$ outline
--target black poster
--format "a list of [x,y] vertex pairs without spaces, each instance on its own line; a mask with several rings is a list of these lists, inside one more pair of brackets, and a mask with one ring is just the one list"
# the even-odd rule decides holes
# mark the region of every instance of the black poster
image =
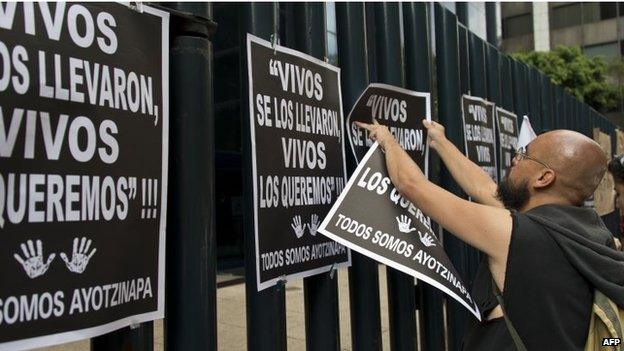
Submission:
[[502,180],[506,175],[507,171],[511,164],[518,142],[519,131],[517,115],[497,106],[496,113],[498,126],[500,158],[500,174]]
[[441,290],[462,304],[479,319],[480,314],[465,285],[450,261],[432,228],[431,219],[400,194],[394,187],[388,175],[384,156],[376,142],[364,157],[349,180],[344,191],[323,221],[319,230],[324,235],[356,251],[432,285]]
[[495,104],[478,97],[462,95],[462,116],[464,129],[465,151],[468,158],[486,171],[495,182],[498,180],[497,153],[496,141],[494,132],[495,128]]
[[167,13],[145,6],[138,10],[114,3],[4,3],[0,15],[0,200],[0,273],[4,284],[0,285],[0,350],[23,350],[93,337],[133,324],[164,317],[164,250],[166,219],[168,144],[168,58],[169,18]]
[[277,45],[273,46],[268,42],[248,34],[247,38],[251,134],[254,188],[254,210],[258,291],[274,285],[279,281],[304,277],[328,271],[331,267],[350,264],[350,253],[347,248],[318,234],[318,226],[344,187],[346,170],[344,151],[344,134],[339,69],[331,65],[300,52]]
[[389,130],[401,146],[419,166],[426,170],[428,157],[426,143],[427,135],[426,129],[421,122],[426,119],[430,121],[430,94],[417,92],[385,84],[373,83],[366,88],[353,107],[347,119],[347,125],[351,149],[358,163],[363,157],[372,144],[367,130],[358,127],[355,123],[357,121],[371,124],[374,117],[380,124],[388,126]]

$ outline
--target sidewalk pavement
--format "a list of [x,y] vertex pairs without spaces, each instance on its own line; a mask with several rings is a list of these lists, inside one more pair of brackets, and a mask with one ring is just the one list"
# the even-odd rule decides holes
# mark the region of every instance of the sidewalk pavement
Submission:
[[[246,331],[245,287],[243,283],[220,288],[217,292],[218,350],[229,351],[247,350]],[[287,341],[288,351],[305,351],[305,324],[303,288],[303,280],[298,280],[286,284]],[[341,350],[351,350],[351,342],[348,275],[347,268],[338,269],[337,277],[339,288],[340,332]],[[389,337],[386,274],[386,269],[384,265],[379,265],[380,295],[383,349],[389,350]],[[45,348],[36,351],[89,351],[89,340]],[[155,321],[154,332],[154,351],[163,351],[163,320]]]

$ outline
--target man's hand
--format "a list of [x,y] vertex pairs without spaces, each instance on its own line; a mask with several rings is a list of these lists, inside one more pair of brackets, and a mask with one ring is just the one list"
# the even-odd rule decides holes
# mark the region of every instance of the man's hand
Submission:
[[445,128],[440,124],[434,121],[423,120],[422,122],[424,126],[427,130],[427,142],[430,147],[437,151],[437,147],[443,142],[447,140],[445,134]]
[[355,122],[358,127],[365,129],[369,131],[369,138],[374,141],[377,141],[382,150],[385,150],[389,143],[396,142],[394,136],[390,133],[388,128],[384,125],[379,124],[373,117],[373,124],[369,124],[357,121]]

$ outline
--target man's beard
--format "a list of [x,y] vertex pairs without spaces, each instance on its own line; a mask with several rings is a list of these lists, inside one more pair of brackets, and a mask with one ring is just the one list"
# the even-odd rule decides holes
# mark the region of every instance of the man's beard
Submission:
[[498,200],[500,200],[507,209],[520,210],[528,201],[530,197],[530,193],[528,187],[528,181],[521,181],[517,187],[507,175],[500,183],[498,187],[496,196]]

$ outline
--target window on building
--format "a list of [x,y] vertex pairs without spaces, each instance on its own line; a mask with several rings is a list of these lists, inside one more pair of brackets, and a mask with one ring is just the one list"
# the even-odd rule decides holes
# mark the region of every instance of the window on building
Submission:
[[330,63],[335,65],[338,63],[337,40],[336,18],[335,3],[333,2],[327,2],[325,7],[326,11],[326,55]]
[[[551,16],[550,20],[552,29],[556,29],[580,25],[586,23],[590,23],[597,22],[614,18],[617,16],[617,3],[613,2],[585,2],[581,3],[573,3],[554,7],[551,11]],[[620,9],[624,9],[623,3],[619,3]]]
[[516,37],[533,33],[533,28],[532,13],[527,13],[529,14],[525,14],[506,18],[503,19],[502,28],[503,26],[503,38],[509,38]]
[[617,3],[613,2],[608,3],[606,2],[596,2],[588,3],[586,2],[582,4],[583,18],[583,23],[590,23],[615,18],[617,14]]
[[583,52],[586,56],[591,57],[601,57],[607,60],[614,57],[618,57],[620,54],[620,44],[617,42],[612,42],[610,43],[606,43],[595,45],[587,46],[583,48]]
[[573,3],[552,8],[550,21],[552,29],[556,29],[563,28],[571,26],[579,25],[583,22],[582,15],[582,7],[581,3]]

